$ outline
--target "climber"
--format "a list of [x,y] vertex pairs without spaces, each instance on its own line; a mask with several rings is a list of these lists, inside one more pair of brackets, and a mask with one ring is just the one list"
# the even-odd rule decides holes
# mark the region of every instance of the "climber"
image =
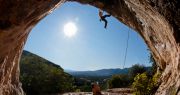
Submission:
[[103,11],[99,9],[99,12],[100,22],[101,20],[105,22],[104,28],[107,28],[107,23],[108,23],[106,19],[106,17],[110,17],[112,15],[108,14],[103,16]]

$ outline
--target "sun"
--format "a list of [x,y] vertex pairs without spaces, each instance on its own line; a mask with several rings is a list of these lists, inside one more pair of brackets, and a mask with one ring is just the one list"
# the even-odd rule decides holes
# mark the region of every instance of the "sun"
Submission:
[[75,23],[71,22],[68,22],[68,23],[64,25],[64,32],[65,36],[70,37],[71,37],[75,35],[77,31],[77,27],[76,27]]

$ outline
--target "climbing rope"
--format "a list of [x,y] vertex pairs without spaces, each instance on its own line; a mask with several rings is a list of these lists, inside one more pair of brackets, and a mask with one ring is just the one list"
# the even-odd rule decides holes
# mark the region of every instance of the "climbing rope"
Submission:
[[124,59],[123,68],[123,70],[126,62],[127,53],[129,42],[129,36],[130,28],[128,28],[128,33],[126,46],[125,55]]

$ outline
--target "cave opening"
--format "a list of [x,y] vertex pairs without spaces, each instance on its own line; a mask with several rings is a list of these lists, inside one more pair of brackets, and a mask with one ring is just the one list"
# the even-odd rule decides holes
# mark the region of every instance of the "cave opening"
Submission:
[[[22,65],[23,64],[29,61],[28,57],[26,53],[31,52],[36,54],[58,65],[63,68],[65,72],[72,74],[78,73],[82,73],[84,71],[93,71],[102,70],[108,69],[104,71],[108,73],[108,70],[113,69],[109,73],[115,72],[115,71],[123,74],[127,74],[130,67],[136,64],[141,65],[149,69],[152,64],[149,61],[150,51],[149,53],[148,48],[139,34],[132,29],[129,28],[125,25],[121,23],[115,18],[112,16],[108,18],[108,26],[106,30],[103,23],[99,21],[98,10],[97,8],[87,5],[83,5],[78,3],[72,2],[67,2],[53,12],[38,23],[32,31],[29,36],[26,44],[24,50],[22,58],[23,58],[21,64],[21,73],[25,74],[24,70],[24,66],[31,67],[31,65]],[[84,78],[88,80],[87,85],[86,85],[88,90],[84,90],[86,87],[82,88],[83,84],[81,87],[81,91],[90,91],[88,87],[91,87],[91,82],[100,81],[100,84],[103,90],[107,88],[106,82],[100,80],[105,80],[113,75],[109,75],[102,75],[106,73],[97,74],[96,76],[91,76],[95,73],[87,73],[90,75],[73,75],[78,81],[82,81]],[[23,79],[29,79],[28,76],[22,76],[21,79],[23,84],[29,84]],[[24,88],[25,92],[29,93],[33,92],[32,87],[30,91],[22,84]],[[125,60],[125,53],[127,47],[127,62],[123,63]],[[66,33],[66,31],[73,31],[74,34]],[[97,78],[94,80],[90,77]],[[118,73],[114,73],[114,75],[119,74]],[[30,61],[31,63],[36,63],[31,61]],[[77,11],[72,11],[75,9]],[[41,86],[40,88],[46,86]]]

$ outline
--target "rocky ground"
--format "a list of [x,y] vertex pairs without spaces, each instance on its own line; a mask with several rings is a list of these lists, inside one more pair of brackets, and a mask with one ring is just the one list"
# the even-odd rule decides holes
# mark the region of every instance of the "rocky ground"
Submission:
[[[126,88],[117,88],[115,89],[109,89],[106,91],[102,91],[102,94],[105,95],[132,95],[132,89]],[[71,92],[69,93],[65,93],[62,95],[93,95],[92,92]],[[59,93],[59,95],[60,95],[60,94]]]

